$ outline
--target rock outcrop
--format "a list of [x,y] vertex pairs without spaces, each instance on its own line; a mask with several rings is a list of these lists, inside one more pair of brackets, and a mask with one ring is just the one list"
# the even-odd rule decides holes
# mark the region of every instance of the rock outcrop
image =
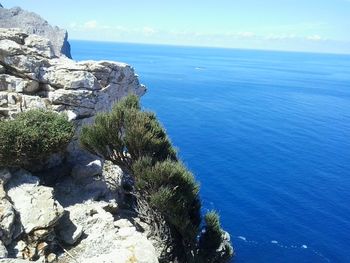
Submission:
[[65,57],[54,58],[53,47],[47,39],[34,35],[30,35],[15,29],[0,29],[0,102],[0,115],[6,118],[31,108],[43,108],[66,112],[71,120],[80,120],[94,116],[96,112],[109,110],[115,101],[129,93],[135,93],[142,96],[146,88],[140,84],[133,68],[126,64],[106,61],[90,61],[76,62]]
[[49,187],[39,185],[39,178],[31,175],[31,174],[23,170],[19,170],[14,173],[11,179],[7,184],[7,194],[12,202],[14,208],[19,215],[24,232],[28,234],[35,230],[46,228],[49,228],[55,224],[63,214],[63,208],[53,197],[53,189]]
[[[123,211],[119,203],[122,203],[121,170],[109,162],[98,180],[94,177],[86,177],[77,181],[68,175],[58,184],[53,187],[40,185],[39,179],[23,169],[10,171],[6,169],[0,170],[0,175],[6,175],[6,180],[0,181],[0,186],[2,190],[2,198],[8,201],[7,207],[12,211],[10,220],[6,217],[0,217],[0,231],[7,229],[6,235],[2,234],[0,238],[0,258],[0,262],[23,262],[15,260],[23,259],[40,262],[58,262],[63,263],[84,262],[125,263],[129,262],[142,263],[158,263],[156,248],[147,237],[150,233],[148,225],[144,223],[134,214]],[[6,257],[18,259],[7,259]]]
[[0,28],[18,28],[28,34],[35,34],[49,39],[52,45],[54,55],[58,57],[63,54],[69,58],[71,58],[70,45],[67,39],[68,37],[67,31],[50,25],[49,26],[48,22],[38,15],[34,13],[26,11],[18,7],[7,9],[0,6]]
[[[63,56],[57,58],[54,54],[53,48],[49,40],[35,35],[29,35],[17,29],[0,29],[0,118],[11,118],[20,112],[35,108],[48,109],[66,113],[70,119],[76,123],[78,133],[82,124],[91,123],[97,112],[110,110],[114,103],[122,97],[130,93],[136,94],[140,96],[145,93],[145,87],[139,83],[138,77],[134,72],[133,68],[126,64],[122,63],[106,61],[90,61],[76,62]],[[83,166],[86,170],[86,166],[95,160],[82,153],[78,143],[73,141],[69,147],[70,160],[75,160],[75,165]],[[91,164],[90,168],[96,168],[96,165]]]
[[45,169],[33,174],[22,169],[0,169],[0,262],[60,262],[64,263],[77,262],[91,262],[124,263],[130,262],[149,263],[158,262],[156,249],[148,238],[150,234],[149,226],[141,221],[136,214],[123,210],[124,192],[122,186],[123,172],[119,167],[84,152],[79,146],[77,139],[81,125],[92,122],[96,113],[109,110],[117,100],[130,93],[143,95],[146,89],[140,83],[132,67],[122,63],[103,61],[98,62],[92,61],[76,62],[64,56],[57,57],[54,46],[50,40],[37,35],[31,35],[18,29],[0,29],[0,119],[10,119],[20,112],[35,108],[41,108],[66,113],[69,119],[76,124],[77,134],[69,146],[67,156],[69,163],[62,164],[60,156],[51,159],[51,163],[46,164]]

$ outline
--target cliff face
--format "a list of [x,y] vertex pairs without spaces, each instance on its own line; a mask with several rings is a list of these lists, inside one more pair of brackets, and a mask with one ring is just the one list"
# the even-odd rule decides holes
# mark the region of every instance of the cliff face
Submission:
[[86,61],[77,63],[65,57],[55,58],[53,47],[47,39],[34,35],[29,35],[17,29],[0,29],[0,86],[1,98],[0,113],[2,117],[10,117],[20,111],[35,107],[50,109],[67,112],[71,119],[79,120],[91,117],[97,112],[109,109],[115,101],[131,92],[141,96],[145,91],[145,87],[139,83],[138,78],[135,74],[133,68],[126,64],[106,61]]
[[[67,113],[70,120],[75,121],[79,129],[82,124],[89,123],[97,112],[109,110],[116,101],[129,93],[134,93],[140,96],[145,93],[145,87],[139,83],[138,77],[134,72],[133,68],[126,64],[106,61],[86,61],[77,63],[63,56],[56,58],[53,52],[53,47],[47,39],[34,35],[28,35],[16,29],[0,29],[0,118],[11,118],[19,112],[34,108],[48,109]],[[72,144],[70,148],[70,153],[80,158],[79,146]]]
[[122,263],[131,262],[158,263],[157,252],[152,243],[147,237],[151,234],[148,226],[139,219],[136,215],[122,209],[124,192],[121,186],[123,174],[119,167],[104,161],[81,150],[76,140],[82,125],[92,122],[97,112],[109,110],[117,100],[129,93],[134,93],[140,96],[147,90],[140,83],[132,67],[122,63],[106,61],[92,61],[76,62],[64,56],[57,57],[51,41],[37,35],[31,35],[18,29],[8,29],[0,28],[0,119],[13,118],[17,113],[34,108],[41,108],[66,113],[71,121],[76,124],[77,133],[68,149],[68,162],[62,164],[62,155],[52,159],[41,171],[34,174],[24,170],[0,168],[0,262],[30,262],[26,260],[41,262],[91,262]]
[[18,7],[10,9],[3,8],[0,3],[0,28],[19,28],[23,31],[28,34],[34,34],[45,37],[51,41],[54,55],[58,57],[63,54],[69,58],[71,58],[70,48],[70,44],[67,40],[68,36],[67,31],[50,25],[49,26],[48,22],[38,15],[34,13],[26,11]]

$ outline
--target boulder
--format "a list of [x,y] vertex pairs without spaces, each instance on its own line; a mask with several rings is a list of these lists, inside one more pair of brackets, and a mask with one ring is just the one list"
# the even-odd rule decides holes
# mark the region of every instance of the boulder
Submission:
[[55,224],[63,214],[63,208],[53,197],[53,188],[38,185],[40,180],[24,170],[19,170],[14,173],[12,178],[7,185],[7,193],[13,204],[14,208],[20,216],[20,220],[25,233],[30,233],[34,230],[48,228],[54,226]]

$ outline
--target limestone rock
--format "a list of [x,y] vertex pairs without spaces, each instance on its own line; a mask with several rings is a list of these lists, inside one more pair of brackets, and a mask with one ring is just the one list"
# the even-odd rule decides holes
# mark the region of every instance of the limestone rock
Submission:
[[81,236],[83,233],[83,228],[79,225],[78,225],[71,221],[69,216],[69,212],[67,211],[63,217],[59,220],[58,225],[56,229],[57,234],[58,232],[58,237],[65,243],[69,245],[74,245]]
[[92,177],[98,175],[102,173],[102,161],[97,159],[86,164],[82,163],[81,164],[77,164],[73,169],[71,173],[72,177],[78,180],[87,178]]
[[[15,212],[13,208],[11,203],[4,197],[0,197],[0,212],[1,210],[0,217],[0,241],[1,239],[4,244],[9,244],[12,240],[15,229],[14,222],[15,224]],[[2,191],[1,188],[0,191]]]
[[97,159],[81,149],[77,139],[82,125],[92,123],[97,112],[110,110],[115,102],[130,93],[142,96],[147,89],[139,83],[138,77],[135,73],[133,68],[126,64],[108,61],[86,61],[76,62],[63,56],[59,57],[53,57],[53,46],[49,40],[36,35],[32,35],[17,29],[8,29],[0,28],[0,119],[13,117],[20,112],[36,108],[52,110],[69,114],[70,120],[74,121],[77,127],[77,134],[68,149],[69,159],[76,160],[73,166],[77,165],[76,170],[81,171],[84,165],[91,171],[89,163]]
[[26,46],[37,49],[44,57],[53,58],[55,55],[54,50],[54,46],[53,48],[52,44],[49,39],[37,36],[37,35],[32,34],[27,37],[26,36],[24,43]]
[[[75,257],[78,262],[86,262],[125,263],[129,262],[142,263],[157,263],[158,261],[154,247],[145,235],[137,231],[131,222],[121,221],[116,223],[119,227],[115,227],[115,223],[113,215],[103,209],[103,202],[89,201],[82,204],[76,204],[66,208],[70,213],[70,218],[74,223],[82,226],[85,237],[73,248],[68,252]],[[59,262],[75,262],[65,255],[59,259]]]
[[68,57],[71,57],[70,50],[70,46],[67,40],[68,36],[67,31],[59,28],[50,26],[47,21],[42,18],[34,13],[23,10],[18,7],[10,9],[0,8],[0,28],[18,28],[22,29],[25,33],[30,34],[35,34],[49,39],[52,44],[52,48],[55,56],[59,56],[63,54]]
[[6,183],[11,177],[11,175],[7,169],[0,169],[0,241],[6,245],[8,245],[12,240],[15,229],[14,222],[15,224],[15,212],[10,202],[7,197],[7,195],[4,189],[4,183]]
[[28,79],[24,79],[9,75],[5,74],[1,74],[0,77],[0,91],[5,91],[21,93],[33,93],[39,90],[39,84],[37,81]]
[[8,256],[8,253],[6,248],[0,239],[0,259],[5,258]]
[[47,228],[53,226],[63,214],[63,209],[59,203],[53,198],[53,189],[49,187],[39,186],[39,180],[24,170],[20,170],[13,174],[13,177],[7,185],[7,193],[13,203],[15,210],[19,213],[21,222],[23,226],[25,233],[31,233],[33,230]]
[[110,189],[115,191],[119,190],[122,184],[123,172],[119,166],[115,165],[110,161],[105,161],[104,164],[102,172],[102,177],[104,182],[105,181],[106,182]]

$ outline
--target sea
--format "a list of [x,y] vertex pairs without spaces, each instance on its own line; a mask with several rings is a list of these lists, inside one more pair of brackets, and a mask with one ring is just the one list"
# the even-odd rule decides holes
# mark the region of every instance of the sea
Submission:
[[318,263],[329,262],[350,263],[350,55],[343,55],[209,48],[84,41],[72,40],[72,56],[76,60],[112,60],[125,62],[133,66],[141,81],[149,89],[142,99],[143,108],[154,111],[164,126],[183,161],[194,174],[201,185],[201,197],[203,201],[203,212],[214,209],[220,213],[223,228],[230,233],[236,252],[235,263]]

